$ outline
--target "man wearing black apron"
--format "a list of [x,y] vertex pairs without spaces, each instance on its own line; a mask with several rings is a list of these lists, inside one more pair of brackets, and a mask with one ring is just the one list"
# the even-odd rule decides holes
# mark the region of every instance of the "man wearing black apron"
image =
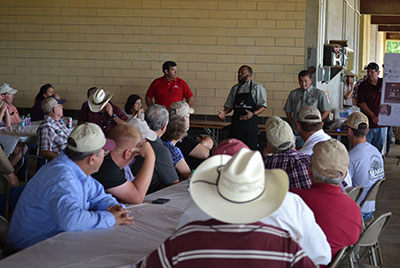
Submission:
[[252,76],[253,72],[251,67],[243,64],[238,71],[238,84],[233,86],[224,105],[224,110],[218,112],[218,117],[222,120],[224,120],[226,115],[233,110],[233,113],[231,125],[231,137],[242,141],[249,146],[250,149],[257,150],[258,138],[258,115],[266,109],[266,93],[265,88],[252,80]]

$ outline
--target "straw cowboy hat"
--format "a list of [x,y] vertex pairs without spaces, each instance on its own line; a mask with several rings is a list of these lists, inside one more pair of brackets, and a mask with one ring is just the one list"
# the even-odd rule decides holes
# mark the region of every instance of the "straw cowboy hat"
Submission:
[[289,182],[287,173],[280,169],[266,170],[260,152],[242,148],[235,156],[223,155],[217,155],[211,157],[198,166],[191,179],[190,186],[190,193],[196,205],[208,215],[218,220],[223,222],[240,224],[256,222],[265,217],[271,214],[278,209],[283,201],[288,190]]
[[107,104],[109,102],[113,95],[109,92],[105,91],[102,89],[98,89],[95,93],[88,98],[88,104],[91,111],[96,113],[101,111]]

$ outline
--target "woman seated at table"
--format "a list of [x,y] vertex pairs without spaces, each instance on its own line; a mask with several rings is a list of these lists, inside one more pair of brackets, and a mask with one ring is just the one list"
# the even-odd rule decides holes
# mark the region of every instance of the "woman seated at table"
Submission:
[[129,118],[139,118],[144,119],[144,111],[142,105],[142,98],[139,96],[135,94],[129,96],[126,103],[124,108],[124,112],[126,113]]
[[168,148],[171,154],[174,165],[180,178],[184,179],[188,179],[191,174],[191,170],[186,162],[180,149],[175,146],[177,142],[183,138],[187,133],[185,119],[181,117],[176,115],[171,115],[169,121],[166,131],[162,137],[164,145]]
[[42,101],[46,98],[52,96],[53,96],[57,99],[60,104],[64,104],[66,101],[60,99],[60,95],[59,94],[54,92],[54,89],[52,85],[48,83],[48,84],[41,86],[39,93],[36,95],[35,100],[34,106],[32,107],[31,114],[31,119],[32,121],[36,121],[43,120],[44,116],[42,108]]

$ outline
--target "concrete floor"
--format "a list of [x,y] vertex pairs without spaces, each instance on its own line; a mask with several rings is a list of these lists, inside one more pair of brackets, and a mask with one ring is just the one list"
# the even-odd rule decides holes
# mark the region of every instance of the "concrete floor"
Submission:
[[392,144],[389,154],[385,159],[385,166],[386,180],[381,189],[378,195],[375,216],[376,217],[386,212],[392,212],[392,217],[389,224],[381,236],[380,243],[383,255],[383,265],[379,265],[384,268],[395,267],[400,267],[400,165],[397,167],[397,160],[396,156],[400,155],[400,145]]

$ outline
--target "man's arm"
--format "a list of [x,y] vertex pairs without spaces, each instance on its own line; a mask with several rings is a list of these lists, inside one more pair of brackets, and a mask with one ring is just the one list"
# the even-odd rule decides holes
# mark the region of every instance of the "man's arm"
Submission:
[[194,96],[189,97],[187,100],[186,100],[189,106],[192,107],[194,102]]
[[291,126],[295,126],[296,123],[295,122],[292,116],[292,113],[290,113],[286,112],[286,116],[291,125]]
[[139,149],[140,154],[144,159],[143,165],[140,170],[136,176],[134,182],[127,181],[121,185],[111,188],[107,189],[107,192],[110,193],[124,203],[135,204],[139,204],[143,202],[143,201],[152,179],[154,169],[155,155],[153,150],[151,146],[148,142],[144,142]]
[[[76,183],[76,179],[67,177],[70,176],[74,176],[68,172],[62,175],[67,176],[57,184],[51,192],[51,196],[49,198],[49,205],[53,220],[63,231],[76,231],[107,228],[115,225],[116,221],[114,216],[111,212],[107,211],[107,207],[118,205],[118,202],[110,195],[105,193],[102,185],[89,176],[85,184]],[[85,203],[89,202],[89,208],[85,208]]]
[[153,105],[154,105],[153,100],[153,99],[147,96],[146,95],[145,99],[147,107],[149,107]]
[[50,161],[51,160],[58,156],[58,153],[52,152],[54,151],[46,150],[40,150],[40,151],[39,155],[45,158]]
[[370,109],[365,102],[358,104],[361,109],[361,111],[365,113],[370,119],[371,117],[372,122],[376,124],[378,123],[378,117],[376,116],[375,115]]
[[210,151],[214,145],[214,141],[208,136],[204,136],[204,137],[200,139],[199,143],[190,151],[189,156],[199,159],[205,159],[209,157],[210,153]]
[[327,111],[323,111],[321,114],[322,121],[328,120],[326,119],[329,117],[330,111],[329,110]]
[[246,110],[246,115],[243,115],[238,118],[241,120],[246,120],[250,119],[255,115],[257,115],[263,112],[266,108],[267,107],[262,106],[258,107],[254,112],[252,112],[248,110]]
[[180,177],[184,179],[188,179],[190,176],[191,175],[191,171],[189,167],[184,158],[182,158],[175,166]]
[[233,109],[231,108],[224,107],[224,109],[222,111],[220,110],[217,111],[218,116],[221,120],[225,120],[226,115],[230,113]]

